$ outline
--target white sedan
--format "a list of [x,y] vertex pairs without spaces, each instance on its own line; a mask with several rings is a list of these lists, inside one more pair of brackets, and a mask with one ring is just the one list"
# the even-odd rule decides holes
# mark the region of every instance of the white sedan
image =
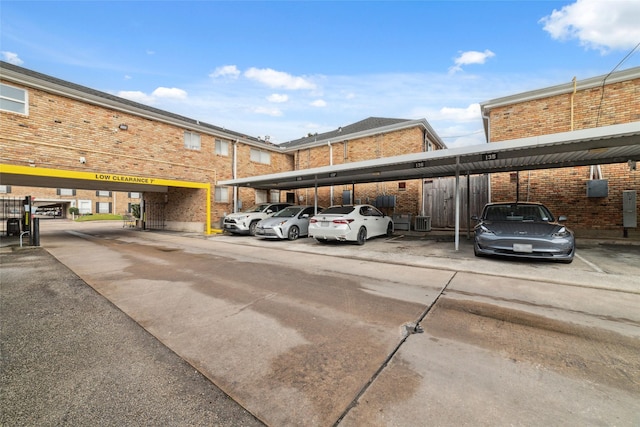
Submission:
[[310,219],[308,232],[310,237],[315,238],[318,242],[325,243],[332,240],[339,241],[353,241],[362,246],[368,238],[383,235],[391,236],[393,233],[393,223],[391,218],[383,213],[373,206],[369,205],[342,205],[340,206],[333,206],[326,209],[321,213],[316,215]]

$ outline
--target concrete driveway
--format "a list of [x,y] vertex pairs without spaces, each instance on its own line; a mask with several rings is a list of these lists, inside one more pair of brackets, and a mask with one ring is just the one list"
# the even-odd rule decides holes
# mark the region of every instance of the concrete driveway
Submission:
[[74,224],[72,230],[43,229],[42,245],[65,265],[209,379],[242,406],[268,425],[506,425],[557,424],[568,425],[638,425],[640,417],[640,280],[626,271],[622,275],[606,264],[578,258],[572,265],[475,259],[467,242],[454,252],[452,242],[411,236],[371,240],[363,247],[348,245],[319,245],[308,239],[292,242],[275,242],[226,235],[209,237],[121,230],[112,225]]

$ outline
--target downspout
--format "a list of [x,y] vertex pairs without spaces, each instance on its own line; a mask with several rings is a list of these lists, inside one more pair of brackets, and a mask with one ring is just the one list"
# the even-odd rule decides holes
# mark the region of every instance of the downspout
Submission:
[[[491,131],[490,130],[490,123],[489,116],[485,115],[483,110],[482,112],[482,120],[486,120],[487,126],[487,141],[488,145],[491,141],[490,140]],[[492,202],[491,191],[491,175],[489,172],[488,176],[487,185],[487,192],[488,202]]]
[[[328,144],[329,150],[329,166],[333,166],[333,151],[331,141],[328,141],[327,146]],[[334,187],[332,184],[330,187],[330,200],[329,205],[333,204],[334,191]]]
[[[234,180],[237,179],[237,144],[239,141],[237,138],[233,143],[233,166],[232,177]],[[234,185],[233,190],[233,211],[234,213],[238,211],[237,207],[238,203],[238,187]]]
[[571,111],[570,126],[570,130],[573,131],[574,129],[574,99],[576,92],[576,77],[574,76],[572,80],[573,84],[573,91],[571,95]]
[[[422,177],[420,181],[421,195],[421,204],[420,213],[419,215],[424,217],[426,215],[425,212],[426,208],[425,204],[424,181],[424,177]],[[424,130],[423,131],[423,148],[425,152],[429,152],[429,147],[430,145],[428,139],[428,134],[426,129]]]

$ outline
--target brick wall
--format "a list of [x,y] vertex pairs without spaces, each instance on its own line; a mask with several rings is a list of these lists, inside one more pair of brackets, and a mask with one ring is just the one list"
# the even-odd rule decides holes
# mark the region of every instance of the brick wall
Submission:
[[[424,135],[421,127],[416,127],[355,139],[339,140],[331,143],[331,148],[326,144],[319,146],[300,150],[294,153],[294,161],[296,170],[327,166],[331,164],[335,165],[420,152],[424,151]],[[379,183],[334,186],[332,199],[330,187],[323,187],[318,189],[318,205],[325,207],[335,204],[342,204],[343,191],[352,191],[354,199],[363,203],[374,203],[378,196],[387,195],[396,195],[396,209],[382,209],[386,214],[398,213],[418,215],[421,204],[421,191],[420,180]],[[314,195],[312,190],[296,190],[296,197],[312,203]],[[404,189],[400,188],[400,182],[404,183]]]
[[[579,167],[519,172],[519,200],[529,200],[545,203],[557,215],[567,215],[569,225],[579,235],[601,235],[622,236],[622,190],[637,190],[640,196],[640,171],[633,171],[625,164],[602,165],[602,177],[608,180],[608,198],[586,198],[587,182],[590,178],[590,167]],[[490,142],[571,131],[571,93],[494,108],[490,112]],[[591,88],[577,92],[574,97],[573,130],[640,121],[640,79],[604,85],[604,95],[601,87]],[[501,173],[491,175],[491,201],[511,201],[516,199],[517,177],[516,173]],[[640,237],[640,231],[628,230],[631,235]]]

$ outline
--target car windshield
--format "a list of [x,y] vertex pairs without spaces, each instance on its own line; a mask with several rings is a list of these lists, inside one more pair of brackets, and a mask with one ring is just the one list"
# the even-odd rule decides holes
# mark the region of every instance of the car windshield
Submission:
[[291,218],[295,216],[299,213],[302,208],[300,207],[288,207],[284,209],[272,216],[275,217],[280,217]]
[[258,204],[260,205],[256,205],[247,210],[243,211],[244,213],[248,213],[261,212],[265,210],[269,205],[270,204]]
[[343,215],[351,213],[354,210],[354,206],[332,206],[322,211],[322,214],[338,214]]
[[488,221],[552,221],[553,218],[548,210],[542,206],[538,205],[514,204],[507,205],[493,205],[487,207],[483,218]]

